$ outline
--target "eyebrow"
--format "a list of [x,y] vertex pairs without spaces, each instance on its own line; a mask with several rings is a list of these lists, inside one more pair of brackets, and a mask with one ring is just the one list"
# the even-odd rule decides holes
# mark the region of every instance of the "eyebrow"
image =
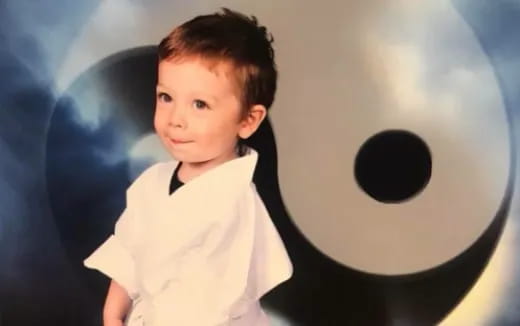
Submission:
[[163,89],[167,90],[168,91],[174,92],[175,91],[159,83],[157,83],[155,88],[156,90],[160,88]]
[[[215,96],[208,94],[201,94],[204,95],[200,97],[205,97],[209,98],[212,102],[217,103],[218,101],[218,100]],[[196,97],[198,96],[193,96]]]

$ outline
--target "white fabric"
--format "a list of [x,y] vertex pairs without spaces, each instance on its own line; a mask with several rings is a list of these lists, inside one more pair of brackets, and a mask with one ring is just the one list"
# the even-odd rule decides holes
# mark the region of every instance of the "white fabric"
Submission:
[[116,224],[115,233],[89,257],[84,261],[87,267],[98,269],[123,286],[133,301],[133,306],[125,325],[169,326],[270,325],[258,302],[262,296],[292,275],[292,265],[282,241],[251,179],[259,155],[251,148],[247,155],[222,164],[193,179],[175,191],[172,195],[168,195],[169,183],[177,162],[158,163],[146,170],[127,191],[127,208]]

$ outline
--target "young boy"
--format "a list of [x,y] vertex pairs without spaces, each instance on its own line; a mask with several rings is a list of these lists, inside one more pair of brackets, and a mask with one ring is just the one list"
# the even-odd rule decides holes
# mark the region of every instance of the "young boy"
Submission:
[[99,270],[112,278],[103,313],[104,325],[191,326],[237,325],[252,326],[270,325],[259,303],[261,296],[292,276],[292,266],[284,246],[252,181],[258,153],[241,142],[256,131],[273,102],[277,77],[271,40],[264,27],[258,25],[255,17],[250,18],[224,8],[221,13],[196,17],[173,30],[160,44],[155,122],[156,132],[174,161],[152,165],[127,190],[127,207],[117,222],[114,234],[85,260],[85,266]]

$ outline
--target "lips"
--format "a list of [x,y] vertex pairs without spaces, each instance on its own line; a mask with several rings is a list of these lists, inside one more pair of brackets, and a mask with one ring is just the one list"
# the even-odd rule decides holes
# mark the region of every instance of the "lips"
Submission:
[[192,141],[180,139],[174,138],[168,138],[170,142],[172,142],[174,144],[184,144],[189,143]]

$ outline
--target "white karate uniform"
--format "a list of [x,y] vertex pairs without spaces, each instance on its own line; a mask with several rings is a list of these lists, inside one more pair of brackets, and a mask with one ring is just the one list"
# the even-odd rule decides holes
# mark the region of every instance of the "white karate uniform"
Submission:
[[179,188],[170,197],[168,193],[171,177],[177,165],[175,161],[155,164],[142,173],[127,190],[127,206],[115,226],[115,231],[84,263],[87,267],[97,269],[112,278],[126,290],[132,300],[132,307],[124,325],[131,326],[214,326],[218,325],[243,326],[264,326],[270,324],[259,303],[259,299],[270,290],[291,277],[293,268],[285,247],[256,189],[252,179],[258,156],[256,151],[250,148],[246,155],[224,163],[194,178]]

